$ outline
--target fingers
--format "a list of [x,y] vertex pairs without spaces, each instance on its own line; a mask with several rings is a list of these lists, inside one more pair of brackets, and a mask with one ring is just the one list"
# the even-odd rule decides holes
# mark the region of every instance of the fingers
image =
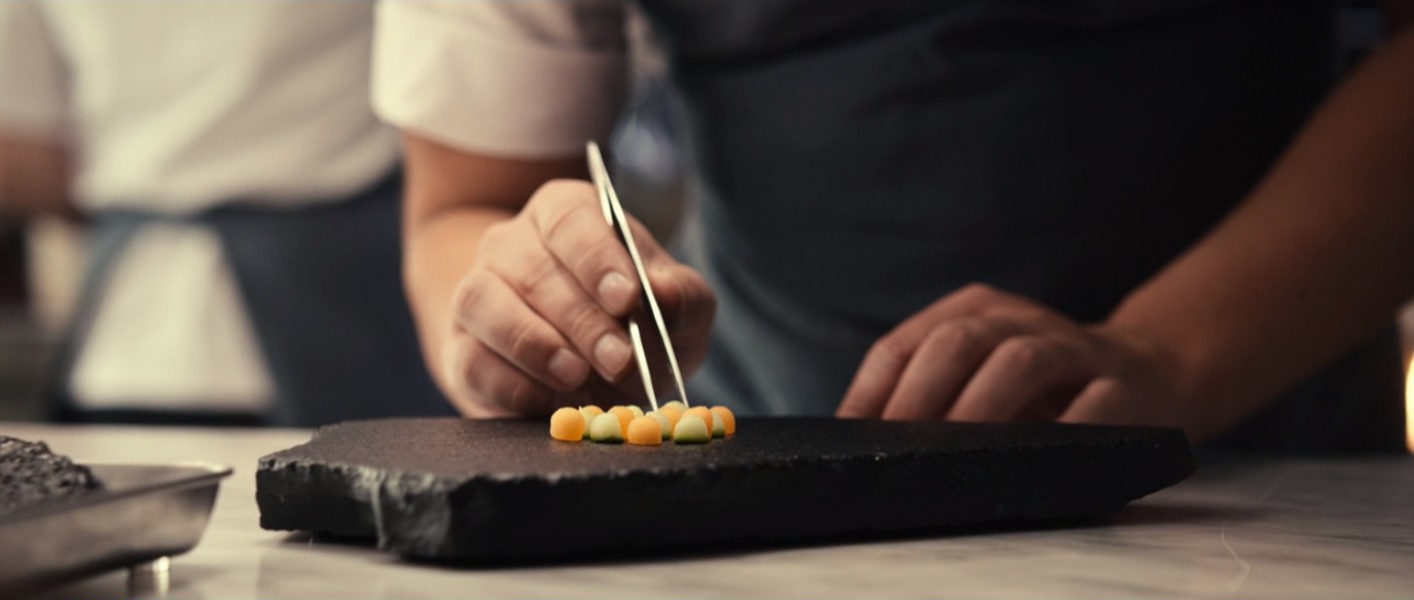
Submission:
[[444,380],[449,382],[449,395],[462,413],[475,418],[490,418],[530,414],[542,414],[548,412],[552,406],[553,391],[529,376],[470,335],[462,334],[450,339],[443,355],[446,359]]
[[882,414],[882,418],[890,420],[913,420],[936,419],[945,415],[955,399],[998,341],[1005,338],[1011,327],[1001,323],[976,320],[963,320],[946,323],[933,329],[917,350],[903,373]]
[[[959,319],[978,320],[1001,311],[1024,311],[1029,302],[984,284],[974,283],[953,292],[906,321],[871,347],[836,413],[840,418],[877,418],[882,416],[917,351],[935,328]],[[935,385],[949,388],[956,376],[952,369],[945,373],[934,373],[921,364],[911,376],[919,381],[918,387],[909,386],[906,401],[899,409],[904,414],[934,413],[939,411],[918,404],[922,391]],[[965,362],[976,360],[967,331],[956,329],[941,335],[942,339],[934,341],[933,351],[941,355],[952,354]],[[955,344],[967,346],[959,349],[944,350],[950,337]]]
[[[459,286],[454,299],[453,338],[465,338],[456,349],[443,349],[450,363],[442,370],[448,386],[459,391],[465,410],[490,414],[500,410],[537,412],[566,395],[612,384],[622,387],[633,371],[632,347],[620,319],[638,307],[641,285],[628,252],[601,214],[592,185],[581,181],[556,181],[543,185],[518,217],[488,228],[481,240],[476,265]],[[644,228],[630,218],[649,276],[658,294],[676,345],[689,366],[702,362],[716,300],[706,282],[693,270],[676,262]]]
[[881,416],[888,400],[912,357],[913,349],[894,337],[887,336],[871,346],[835,414],[840,418],[877,418]]
[[998,343],[1019,331],[1021,326],[1010,321],[967,317],[931,325],[921,319],[912,321],[879,341],[869,351],[837,414],[843,418],[927,419],[942,417],[973,373]]
[[[626,315],[637,303],[639,286],[629,254],[605,220],[592,184],[583,181],[559,180],[548,183],[539,190],[526,209],[529,220],[544,245],[555,258],[568,269],[580,287],[590,293],[605,311],[616,316]],[[641,238],[651,239],[646,233]]]
[[1020,336],[1010,338],[998,345],[978,370],[961,394],[947,416],[948,420],[980,422],[1005,421],[1015,419],[1028,405],[1046,398],[1051,392],[1082,383],[1094,374],[1083,354],[1060,340],[1038,336]]
[[528,306],[510,285],[489,270],[481,269],[472,272],[459,289],[457,300],[457,322],[469,335],[516,367],[546,385],[562,391],[569,391],[584,383],[590,372],[590,365],[569,348],[569,344],[554,327]]
[[[975,421],[1008,420],[1035,413],[1042,403],[1080,385],[1094,374],[1093,360],[1081,329],[1072,321],[1032,301],[978,283],[963,288],[932,304],[872,346],[836,414],[842,417],[875,417],[912,420],[942,418]],[[1060,414],[1058,409],[1045,402],[1048,415]]]
[[[488,261],[488,268],[500,277],[536,313],[571,342],[577,355],[589,359],[604,379],[616,381],[627,371],[632,358],[631,345],[619,322],[586,292],[556,258],[542,247],[533,245],[524,252],[500,254]],[[503,318],[497,313],[489,313],[497,318]]]
[[1107,377],[1101,377],[1090,382],[1061,416],[1058,421],[1065,423],[1098,423],[1123,424],[1132,422],[1129,405],[1125,400],[1126,392],[1124,386],[1119,380]]

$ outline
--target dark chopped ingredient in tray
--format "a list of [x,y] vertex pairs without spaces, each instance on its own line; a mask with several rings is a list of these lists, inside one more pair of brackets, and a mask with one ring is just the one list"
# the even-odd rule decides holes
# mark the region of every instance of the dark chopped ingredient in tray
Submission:
[[87,490],[98,488],[100,484],[87,467],[73,463],[68,457],[52,453],[44,442],[31,442],[7,436],[0,435],[0,516],[23,506],[55,498],[65,497]]

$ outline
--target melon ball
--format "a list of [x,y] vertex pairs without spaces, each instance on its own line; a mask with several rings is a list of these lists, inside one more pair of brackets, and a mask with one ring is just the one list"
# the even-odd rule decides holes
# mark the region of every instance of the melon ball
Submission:
[[650,417],[644,416],[635,418],[630,424],[627,431],[627,440],[629,444],[640,445],[660,445],[662,441],[662,429],[659,421]]
[[616,415],[605,413],[596,417],[590,424],[590,439],[595,442],[604,443],[620,443],[624,441],[624,435],[620,420]]
[[585,418],[579,410],[567,407],[556,410],[552,415],[550,421],[550,434],[554,439],[573,442],[581,441],[587,428]]
[[684,415],[678,423],[673,434],[674,442],[678,444],[700,444],[710,442],[711,434],[702,418],[696,414],[689,413]]

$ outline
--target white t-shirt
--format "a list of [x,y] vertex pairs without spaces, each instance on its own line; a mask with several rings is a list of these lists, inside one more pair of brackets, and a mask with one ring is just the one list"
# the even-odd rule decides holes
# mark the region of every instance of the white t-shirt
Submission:
[[398,126],[456,148],[511,158],[543,158],[581,154],[588,139],[603,139],[612,128],[627,88],[626,6],[622,0],[573,0],[569,1],[486,2],[429,1],[381,3],[378,12],[373,84],[374,104],[380,116]]
[[[10,134],[68,138],[78,153],[74,196],[83,209],[130,208],[180,216],[234,200],[286,207],[336,201],[372,184],[396,165],[399,153],[396,133],[376,121],[368,97],[373,5],[369,2],[0,2],[0,130]],[[91,408],[259,411],[275,393],[228,266],[213,232],[203,228],[165,223],[146,228],[127,248],[100,300],[95,321],[69,384],[78,402]]]

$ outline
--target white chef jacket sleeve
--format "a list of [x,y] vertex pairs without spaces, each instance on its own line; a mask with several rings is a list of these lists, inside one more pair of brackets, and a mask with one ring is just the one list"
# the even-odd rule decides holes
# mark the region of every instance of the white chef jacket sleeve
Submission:
[[406,130],[459,149],[510,158],[551,158],[581,153],[587,139],[603,140],[611,129],[626,93],[625,8],[620,0],[468,2],[384,0],[377,12],[372,90],[374,107],[382,118]]
[[44,15],[42,3],[28,0],[0,1],[0,133],[52,138],[62,135],[68,121],[68,73]]

